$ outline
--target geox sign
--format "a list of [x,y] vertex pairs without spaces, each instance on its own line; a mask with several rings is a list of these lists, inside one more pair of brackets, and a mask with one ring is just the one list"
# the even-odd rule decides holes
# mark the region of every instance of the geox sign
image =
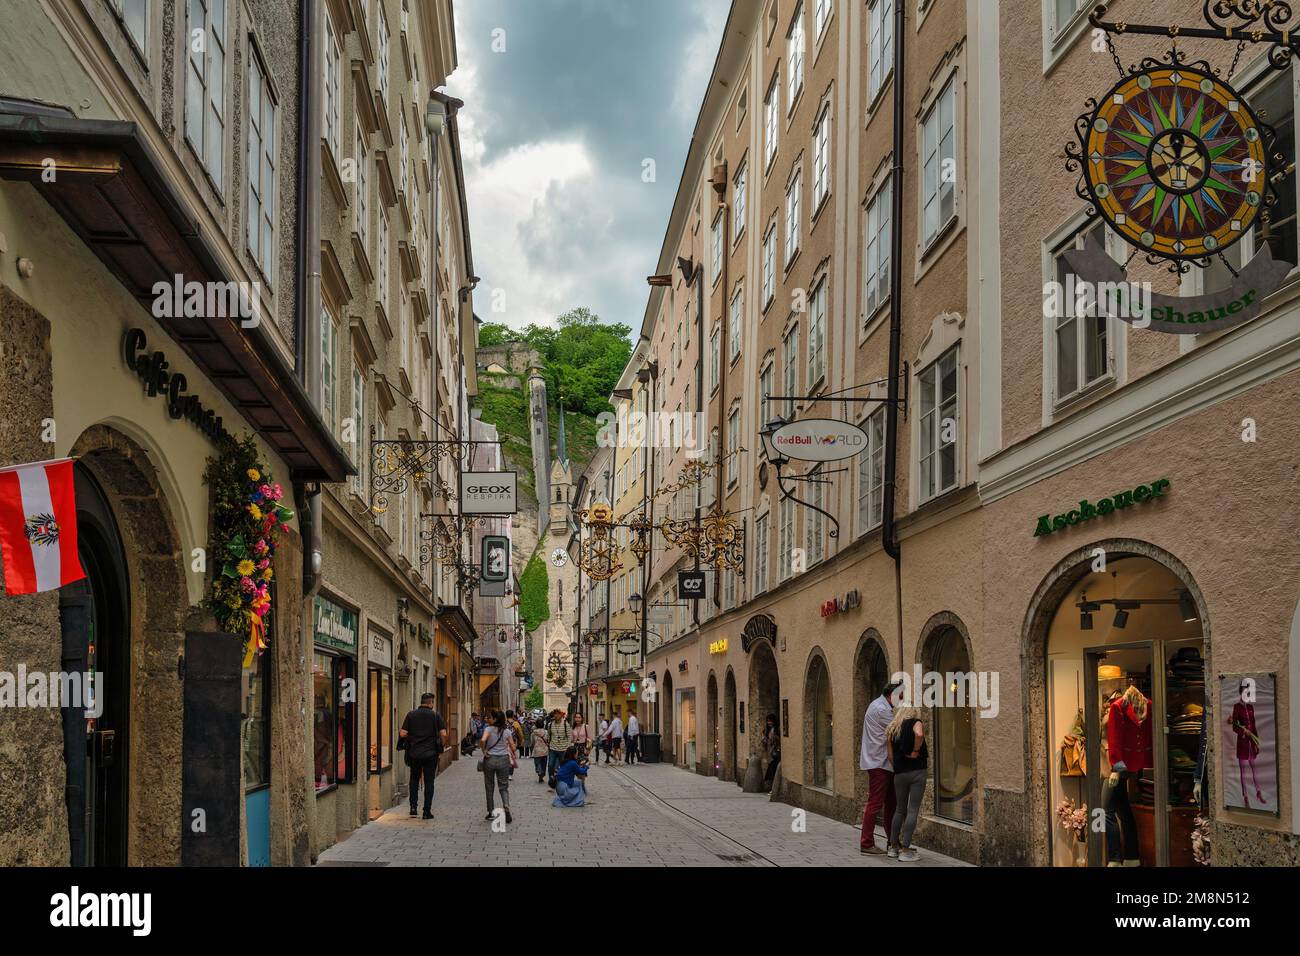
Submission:
[[513,472],[467,472],[462,475],[461,513],[465,515],[511,515],[517,513],[517,474]]

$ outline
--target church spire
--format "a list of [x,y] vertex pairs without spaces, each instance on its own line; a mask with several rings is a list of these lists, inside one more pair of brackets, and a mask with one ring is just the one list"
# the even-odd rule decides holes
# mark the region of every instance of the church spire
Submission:
[[565,429],[564,405],[562,393],[559,397],[559,428],[557,444],[557,460],[567,466],[568,462],[566,446]]

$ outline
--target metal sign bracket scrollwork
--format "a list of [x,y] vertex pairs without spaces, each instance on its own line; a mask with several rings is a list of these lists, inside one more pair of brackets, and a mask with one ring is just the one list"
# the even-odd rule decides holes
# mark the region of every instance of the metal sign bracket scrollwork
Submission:
[[1204,0],[1202,13],[1206,26],[1158,25],[1106,20],[1107,4],[1097,4],[1088,16],[1092,26],[1114,35],[1130,34],[1168,37],[1176,41],[1180,37],[1216,39],[1241,43],[1268,43],[1272,45],[1267,54],[1272,67],[1285,68],[1300,51],[1300,34],[1295,33],[1295,14],[1287,0]]
[[388,496],[404,494],[412,485],[432,484],[441,496],[450,495],[450,489],[446,482],[437,479],[439,463],[448,460],[461,464],[471,459],[475,446],[492,442],[446,439],[376,438],[376,428],[372,425],[370,429],[371,462],[369,500],[371,514],[379,515],[388,510]]

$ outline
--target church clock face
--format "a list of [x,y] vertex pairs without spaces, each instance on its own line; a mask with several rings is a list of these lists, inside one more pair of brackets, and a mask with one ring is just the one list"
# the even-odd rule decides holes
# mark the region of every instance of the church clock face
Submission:
[[1233,245],[1253,227],[1268,196],[1268,145],[1273,135],[1232,88],[1211,74],[1182,64],[1149,68],[1127,76],[1101,99],[1082,133],[1084,182],[1099,213],[1116,233],[1141,250],[1174,260],[1203,259]]
[[565,566],[569,558],[567,551],[565,549],[557,547],[551,554],[551,559],[554,566],[558,568]]

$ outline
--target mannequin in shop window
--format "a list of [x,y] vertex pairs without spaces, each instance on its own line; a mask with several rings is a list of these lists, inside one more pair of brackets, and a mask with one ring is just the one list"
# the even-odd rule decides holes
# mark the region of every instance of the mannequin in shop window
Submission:
[[1239,687],[1239,701],[1234,705],[1228,722],[1237,738],[1236,752],[1239,768],[1242,798],[1246,808],[1250,809],[1246,776],[1248,767],[1254,784],[1257,801],[1262,804],[1267,802],[1265,796],[1260,788],[1255,766],[1255,760],[1260,751],[1260,742],[1257,729],[1253,704],[1246,701],[1247,692],[1250,685],[1244,680]]
[[1137,824],[1129,802],[1128,781],[1152,765],[1151,709],[1149,701],[1136,686],[1130,684],[1126,690],[1112,697],[1106,710],[1106,733],[1108,757],[1112,769],[1102,794],[1105,814],[1108,866],[1140,866]]

